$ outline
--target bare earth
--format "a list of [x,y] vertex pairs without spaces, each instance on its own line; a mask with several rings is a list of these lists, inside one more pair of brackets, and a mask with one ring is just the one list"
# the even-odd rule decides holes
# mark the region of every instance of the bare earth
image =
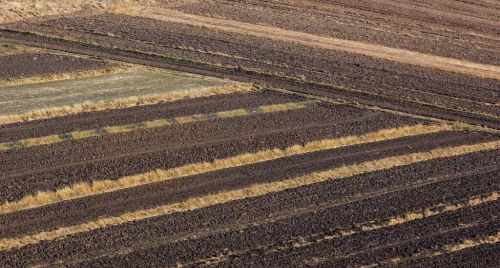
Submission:
[[214,0],[0,1],[0,195],[0,267],[290,267],[500,267],[500,184],[499,175],[500,133],[500,4],[496,1],[322,0]]

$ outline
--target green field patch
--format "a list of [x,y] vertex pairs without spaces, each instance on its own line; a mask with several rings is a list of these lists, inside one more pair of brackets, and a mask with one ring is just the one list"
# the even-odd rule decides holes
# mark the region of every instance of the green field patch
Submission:
[[[141,67],[135,67],[128,71],[121,73],[59,81],[55,81],[5,87],[1,89],[0,108],[0,117],[5,116],[18,115],[40,111],[49,114],[42,117],[50,117],[50,109],[59,107],[66,110],[67,114],[71,113],[72,106],[79,111],[92,110],[99,110],[99,104],[106,108],[117,108],[133,106],[136,98],[138,103],[142,100],[161,95],[178,92],[195,92],[199,89],[230,85],[235,84],[229,81],[184,73]],[[116,103],[117,107],[111,106],[105,103]],[[126,100],[128,104],[124,105],[120,100]]]

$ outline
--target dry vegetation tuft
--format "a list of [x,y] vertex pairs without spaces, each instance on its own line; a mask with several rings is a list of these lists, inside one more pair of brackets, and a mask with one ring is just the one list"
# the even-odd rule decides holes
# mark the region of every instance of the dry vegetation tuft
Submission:
[[396,265],[400,266],[402,264],[406,261],[427,258],[436,257],[442,255],[451,253],[476,247],[489,244],[495,244],[500,242],[500,231],[495,234],[481,237],[477,238],[469,239],[464,240],[456,244],[445,245],[438,249],[434,250],[428,250],[417,253],[404,258],[399,257],[386,260],[375,263],[368,265],[362,267],[366,268],[370,267],[388,266],[386,265],[392,266]]
[[148,5],[157,1],[155,0],[0,0],[0,24],[18,21],[36,17],[67,14],[84,10],[105,11],[117,8],[122,8],[126,10],[127,7],[139,5]]
[[150,209],[126,213],[118,216],[103,217],[86,223],[64,227],[51,231],[42,232],[15,238],[7,238],[0,240],[0,249],[2,251],[50,240],[60,239],[73,234],[87,232],[101,228],[123,224],[129,222],[181,212],[190,211],[206,207],[252,197],[262,196],[268,194],[336,179],[343,179],[364,173],[378,171],[434,159],[438,158],[449,157],[498,148],[500,141],[491,142],[436,149],[429,151],[385,158],[377,160],[341,167],[326,171],[318,172],[281,181],[257,184],[234,190],[221,192],[214,194],[190,198],[184,201],[160,206]]
[[414,125],[382,130],[358,136],[350,136],[334,139],[328,139],[310,142],[303,145],[294,145],[284,149],[277,149],[265,150],[254,153],[247,153],[223,159],[217,159],[212,162],[206,162],[196,163],[165,170],[158,170],[141,174],[123,177],[117,180],[105,180],[95,181],[90,183],[82,182],[53,191],[38,192],[37,194],[26,196],[18,201],[4,203],[0,207],[0,214],[8,213],[42,206],[68,200],[120,190],[161,181],[163,181],[229,168],[257,163],[279,158],[314,152],[365,143],[375,142],[409,136],[420,135],[447,130],[451,127],[444,125]]
[[132,124],[109,126],[103,128],[70,132],[59,135],[55,134],[47,136],[38,137],[23,139],[14,142],[0,143],[0,152],[10,150],[17,148],[24,148],[41,145],[51,144],[68,140],[80,139],[118,133],[123,133],[143,129],[161,127],[167,126],[173,124],[183,124],[210,120],[211,117],[227,118],[232,117],[247,116],[258,113],[267,113],[287,111],[304,108],[315,103],[314,101],[305,101],[301,102],[294,102],[282,104],[259,106],[256,112],[250,112],[244,109],[240,109],[218,112],[210,114],[197,114],[193,115],[176,117],[165,119],[159,119]]
[[125,66],[118,66],[108,67],[100,69],[88,70],[68,73],[60,74],[56,74],[44,76],[24,78],[7,81],[0,81],[0,87],[5,87],[12,86],[23,85],[53,81],[67,80],[80,78],[100,76],[102,75],[115,74],[124,72],[128,70],[133,66],[127,65]]
[[176,91],[158,95],[144,96],[124,98],[106,102],[90,102],[61,107],[48,108],[17,115],[10,115],[0,116],[0,125],[18,122],[22,122],[74,114],[82,112],[97,111],[112,109],[117,109],[143,105],[149,105],[164,102],[174,101],[189,98],[205,97],[215,95],[229,94],[239,92],[247,92],[256,90],[251,84],[237,84],[235,85],[208,87],[199,89]]
[[[375,230],[384,228],[413,221],[447,212],[444,208],[453,207],[455,211],[464,208],[476,206],[490,202],[497,201],[499,196],[499,192],[494,192],[489,194],[473,197],[468,200],[445,204],[441,204],[431,207],[412,212],[408,212],[401,215],[389,218],[377,220],[340,227],[336,226],[323,231],[302,236],[295,237],[283,243],[262,245],[255,248],[261,251],[270,252],[288,250],[291,248],[297,249],[326,241],[349,236],[363,232]],[[209,264],[220,264],[228,260],[230,257],[239,256],[249,251],[249,249],[245,249],[230,252],[223,254],[193,261],[188,263],[179,263],[177,267],[190,267]],[[402,259],[392,259],[387,262],[398,262]],[[315,264],[323,262],[319,260]]]

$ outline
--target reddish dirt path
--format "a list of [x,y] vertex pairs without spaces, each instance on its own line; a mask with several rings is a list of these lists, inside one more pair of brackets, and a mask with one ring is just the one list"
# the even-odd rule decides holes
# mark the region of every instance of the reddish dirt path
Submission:
[[438,69],[488,78],[500,79],[500,67],[496,66],[449,58],[432,55],[408,50],[400,49],[329,37],[324,37],[301,32],[287,30],[271,27],[251,24],[228,20],[199,16],[168,9],[152,8],[129,8],[125,10],[117,10],[114,12],[133,16],[137,16],[159,20],[187,24],[195,26],[206,27],[241,34],[251,35],[266,38],[287,42],[292,42],[304,45],[358,54],[395,61],[403,63]]

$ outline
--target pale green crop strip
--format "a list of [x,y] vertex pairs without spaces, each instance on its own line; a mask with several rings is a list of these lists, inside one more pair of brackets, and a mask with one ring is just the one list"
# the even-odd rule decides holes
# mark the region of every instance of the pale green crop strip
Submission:
[[260,106],[243,109],[238,109],[226,111],[222,111],[209,114],[200,114],[160,119],[138,123],[112,126],[96,129],[68,132],[69,133],[56,134],[40,137],[24,139],[12,142],[0,143],[0,152],[11,150],[18,148],[24,148],[41,145],[51,144],[68,140],[73,140],[106,135],[117,133],[124,133],[133,131],[139,129],[144,129],[160,127],[176,124],[184,124],[194,122],[206,121],[221,118],[227,118],[245,116],[256,114],[272,113],[306,108],[318,102],[316,101],[304,101],[302,102],[295,102]]

